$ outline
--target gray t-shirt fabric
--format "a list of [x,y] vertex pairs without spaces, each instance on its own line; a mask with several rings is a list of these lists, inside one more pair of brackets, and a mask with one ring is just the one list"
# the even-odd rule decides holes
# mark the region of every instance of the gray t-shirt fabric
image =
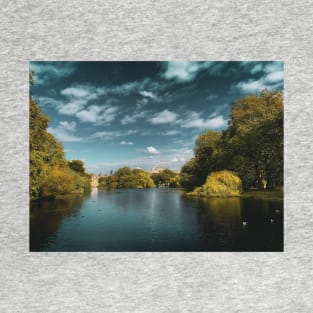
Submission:
[[[0,233],[0,312],[233,312],[311,312],[313,307],[312,216],[312,107],[313,91],[312,87],[313,67],[312,63],[313,11],[312,1],[220,1],[101,1],[14,1],[2,0],[1,5],[1,58],[0,69],[1,81],[0,130],[1,134]],[[281,60],[285,62],[285,251],[278,253],[29,253],[28,145],[29,60]]]

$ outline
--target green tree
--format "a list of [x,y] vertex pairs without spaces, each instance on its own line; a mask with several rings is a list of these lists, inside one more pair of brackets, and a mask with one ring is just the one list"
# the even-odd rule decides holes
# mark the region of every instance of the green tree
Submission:
[[30,111],[29,116],[30,120],[29,125],[29,135],[30,139],[29,143],[30,153],[30,197],[35,198],[39,197],[41,193],[41,188],[43,181],[46,177],[53,166],[60,165],[65,165],[63,146],[55,139],[53,135],[47,132],[47,129],[49,120],[47,116],[43,114],[33,98],[30,95]]
[[189,190],[196,186],[202,185],[209,173],[226,169],[234,172],[241,178],[244,190],[252,187],[267,188],[274,188],[283,184],[283,96],[281,92],[264,90],[260,95],[252,94],[232,103],[231,117],[229,127],[226,131],[220,132],[209,131],[199,136],[196,141],[194,151],[195,156],[182,167],[181,174],[181,185]]
[[213,131],[211,130],[206,133],[202,134],[196,139],[194,151],[196,161],[198,165],[196,174],[197,180],[197,185],[202,185],[205,181],[208,174],[213,171],[218,169],[219,151],[219,144],[221,136],[221,132]]
[[44,180],[43,183],[42,192],[43,196],[53,196],[62,195],[70,193],[74,191],[74,177],[69,170],[65,170],[57,166],[54,166]]
[[140,169],[136,169],[132,170],[128,167],[124,167],[119,169],[113,174],[106,177],[99,178],[99,187],[101,188],[114,189],[119,188],[117,189],[130,188],[154,188],[155,186],[154,182],[150,177],[148,173]]
[[219,171],[217,172],[213,172],[208,176],[204,185],[200,187],[195,188],[194,192],[187,193],[187,195],[203,197],[229,197],[240,196],[242,189],[242,183],[240,178],[233,173],[229,171]]
[[199,186],[198,181],[197,174],[199,170],[199,166],[196,159],[192,158],[184,164],[181,170],[180,177],[180,185],[184,188],[188,190],[192,190],[195,186]]
[[177,175],[177,174],[169,169],[165,169],[159,173],[153,173],[151,176],[156,186],[161,186],[161,185],[169,187],[172,187],[172,185],[176,185],[174,186],[177,187],[174,179]]
[[[84,170],[83,162],[79,160],[74,160],[68,163],[65,159],[63,147],[52,134],[47,131],[49,119],[41,110],[30,94],[29,99],[29,146],[30,152],[29,175],[30,181],[29,190],[30,198],[35,199],[43,196],[50,195],[54,196],[71,192],[82,192],[90,190],[90,177]],[[30,83],[33,84],[32,73],[30,73]]]
[[[283,97],[281,92],[270,92],[266,90],[259,95],[250,95],[233,103],[231,115],[231,126],[223,135],[224,160],[225,168],[230,168],[242,176],[244,188],[252,187],[271,188],[283,184]],[[238,160],[240,157],[247,165],[246,170],[239,165]]]
[[72,170],[81,174],[85,174],[85,170],[83,161],[79,160],[72,160],[68,161],[68,163],[69,166]]

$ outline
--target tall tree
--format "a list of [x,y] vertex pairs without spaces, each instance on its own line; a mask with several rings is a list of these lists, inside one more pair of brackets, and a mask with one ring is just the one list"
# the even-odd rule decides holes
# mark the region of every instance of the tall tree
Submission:
[[64,165],[65,163],[63,147],[54,137],[53,135],[47,132],[49,118],[43,114],[34,99],[30,95],[30,111],[29,116],[30,120],[29,125],[29,135],[30,139],[29,143],[30,153],[30,198],[36,198],[40,195],[42,183],[53,166],[58,165]]
[[229,128],[223,132],[216,132],[210,131],[199,136],[196,141],[194,151],[195,157],[183,166],[181,172],[181,183],[183,187],[189,189],[203,184],[208,174],[214,171],[220,171],[225,169],[233,171],[241,178],[244,190],[253,187],[272,188],[283,184],[283,97],[282,93],[277,91],[271,92],[264,90],[260,95],[254,94],[245,97],[236,101],[232,105],[231,116]]
[[81,174],[85,174],[85,170],[83,161],[79,160],[72,160],[68,161],[68,163],[69,166],[72,170]]

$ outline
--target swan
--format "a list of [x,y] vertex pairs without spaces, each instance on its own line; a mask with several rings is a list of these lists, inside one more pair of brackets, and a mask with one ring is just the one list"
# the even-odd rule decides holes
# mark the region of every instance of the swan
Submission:
[[244,221],[243,220],[242,224],[244,227],[247,226],[248,222]]
[[274,222],[274,219],[270,219],[271,224],[275,223]]

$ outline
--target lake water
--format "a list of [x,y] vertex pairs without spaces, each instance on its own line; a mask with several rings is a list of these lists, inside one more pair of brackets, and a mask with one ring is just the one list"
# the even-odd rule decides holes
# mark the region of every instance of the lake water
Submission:
[[[30,209],[30,251],[37,251],[283,251],[283,201],[251,198],[227,198],[223,199],[213,198],[207,199],[186,197],[182,191],[173,189],[136,189],[105,191],[93,189],[90,195],[85,196],[77,195],[66,196],[62,199],[32,202]],[[242,226],[244,221],[248,222],[246,226]]]

